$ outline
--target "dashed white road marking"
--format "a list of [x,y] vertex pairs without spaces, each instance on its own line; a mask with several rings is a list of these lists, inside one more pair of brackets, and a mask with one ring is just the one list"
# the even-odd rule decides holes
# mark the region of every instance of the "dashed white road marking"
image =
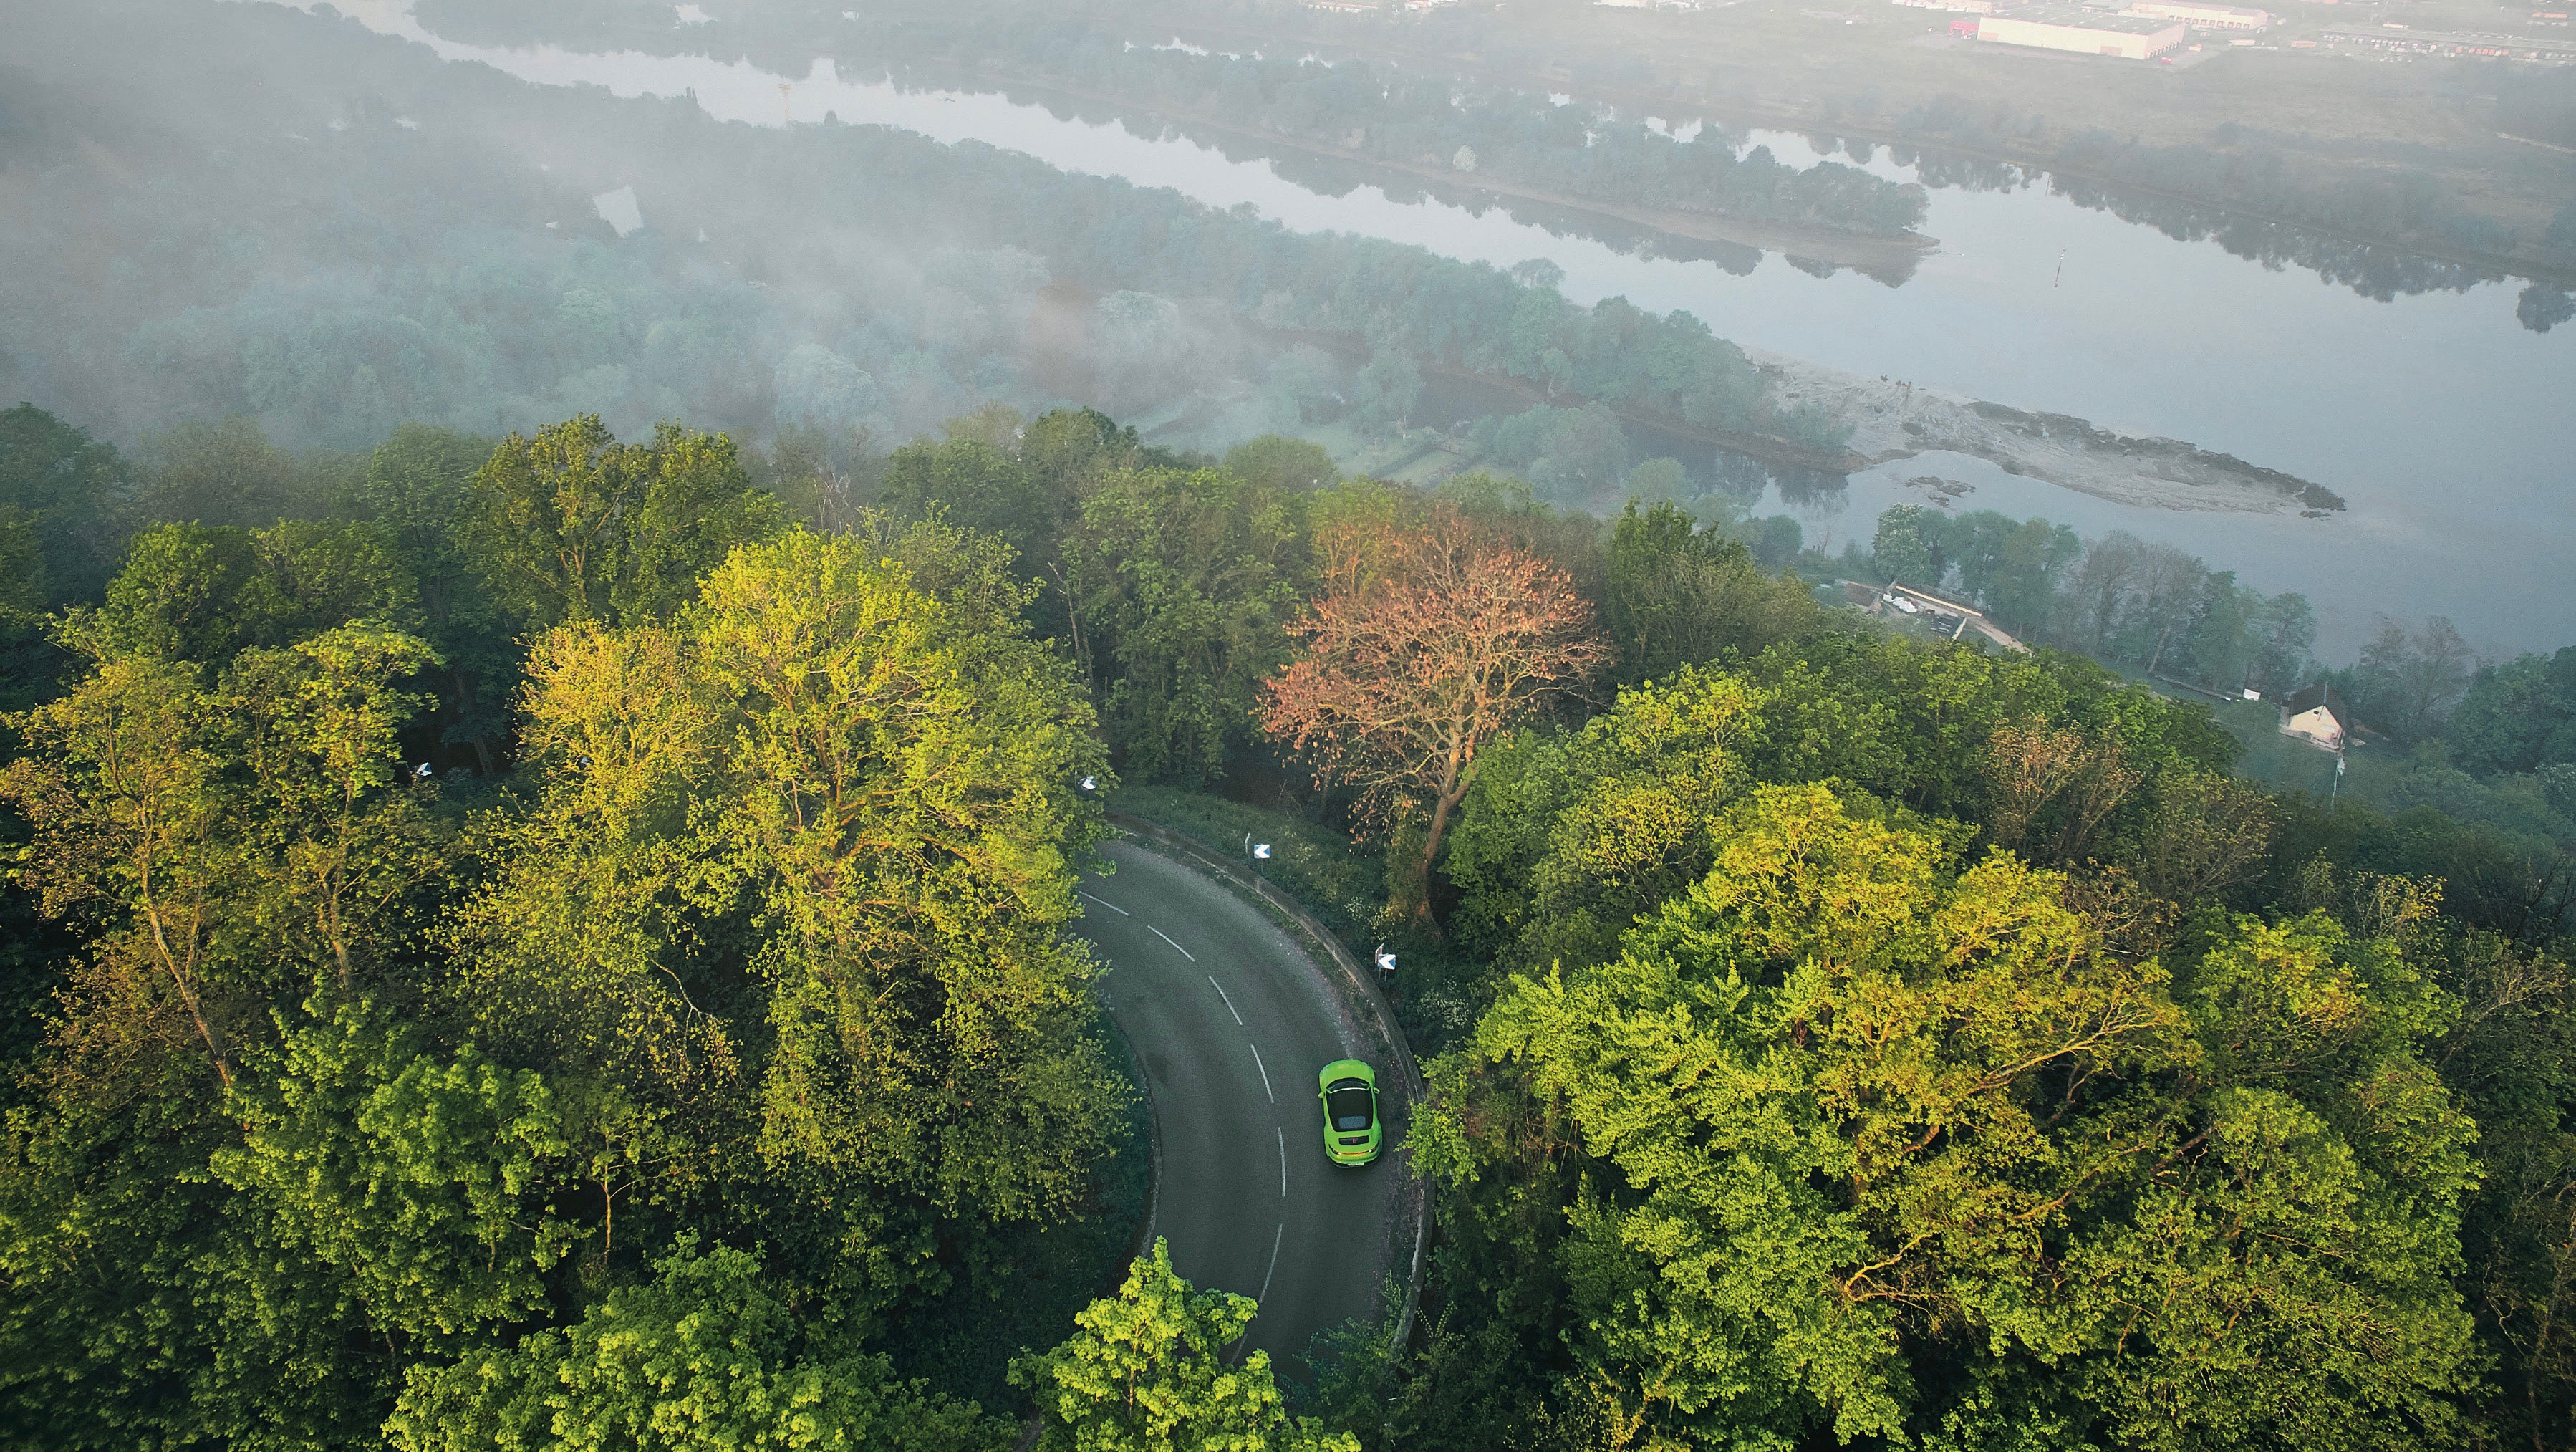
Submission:
[[1087,899],[1122,916],[1133,916],[1128,911],[1086,892],[1077,889],[1077,895]]
[[1281,1193],[1284,1201],[1287,1195],[1287,1157],[1284,1141],[1284,1127],[1274,1126],[1279,1139],[1281,1171]]
[[1266,1271],[1261,1291],[1256,1297],[1256,1301],[1265,1300],[1268,1287],[1274,1274],[1281,1244],[1284,1237],[1284,1220],[1274,1231],[1274,1247],[1269,1267]]
[[1263,1063],[1256,1044],[1247,1047],[1250,1047],[1265,1088],[1265,1093],[1274,1105],[1276,1102],[1276,1097],[1266,1073],[1266,1065]]
[[1181,952],[1185,959],[1195,962],[1194,956],[1158,928],[1148,923],[1149,929],[1177,951]]
[[1226,994],[1220,983],[1209,974],[1208,981],[1216,988],[1238,1025],[1243,1027],[1244,1023],[1239,1013],[1231,1003],[1230,996]]

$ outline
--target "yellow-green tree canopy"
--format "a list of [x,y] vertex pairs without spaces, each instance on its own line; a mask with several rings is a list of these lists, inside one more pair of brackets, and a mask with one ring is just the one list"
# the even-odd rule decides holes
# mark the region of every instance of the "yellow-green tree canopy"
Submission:
[[[1072,867],[1100,827],[1073,784],[1103,767],[1088,713],[1063,665],[1022,639],[978,633],[861,540],[796,531],[737,551],[702,581],[699,598],[666,622],[564,625],[534,645],[525,742],[542,786],[536,811],[500,826],[512,843],[503,872],[466,917],[467,995],[495,1038],[536,1037],[636,1088],[737,1056],[756,1037],[761,1150],[916,1196],[944,1212],[1015,1220],[1062,1212],[1117,1133],[1116,1093],[1090,1026],[1089,958],[1056,933],[1073,916]],[[740,1005],[729,1028],[709,1022],[689,982]],[[750,936],[713,951],[704,923],[745,921]]]
[[1076,1316],[1077,1331],[1049,1352],[1015,1363],[1011,1379],[1032,1394],[1040,1421],[1039,1452],[1359,1452],[1357,1439],[1288,1415],[1266,1351],[1254,1350],[1237,1362],[1231,1354],[1258,1310],[1252,1298],[1221,1291],[1195,1289],[1173,1269],[1167,1243],[1158,1238],[1147,1255],[1136,1259],[1116,1297],[1097,1300]]
[[1823,786],[1760,788],[1719,815],[1708,872],[1625,935],[1616,957],[1516,980],[1463,1051],[1439,1064],[1416,1150],[1447,1181],[1558,1185],[1557,1223],[1514,1210],[1526,1248],[1551,1257],[1569,1298],[1573,1384],[1625,1420],[1696,1445],[1789,1446],[1810,1435],[1907,1437],[1969,1385],[2030,1414],[2070,1389],[2082,1402],[2073,1420],[2123,1445],[2188,1446],[2215,1432],[2302,1446],[2398,1445],[2442,1434],[2472,1362],[2468,1321],[2450,1284],[2468,1128],[2414,1048],[2437,1024],[2438,1005],[2387,945],[2350,942],[2324,920],[2236,926],[2176,991],[2161,966],[2106,953],[2056,877],[1998,851],[1966,863],[1941,835],[1856,815]]
[[541,428],[532,438],[510,434],[475,475],[467,511],[468,552],[488,588],[520,619],[543,625],[566,622],[663,619],[691,596],[696,580],[738,544],[773,531],[779,514],[775,500],[752,489],[731,438],[663,424],[650,445],[622,445],[593,414]]

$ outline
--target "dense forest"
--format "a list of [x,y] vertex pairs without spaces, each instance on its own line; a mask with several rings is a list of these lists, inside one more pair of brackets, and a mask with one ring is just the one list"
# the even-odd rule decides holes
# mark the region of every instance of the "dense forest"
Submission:
[[[6,1159],[0,1159],[0,1401],[32,1446],[1006,1446],[1025,1419],[1048,1447],[2553,1446],[2570,1435],[2575,1071],[2565,865],[2449,819],[2260,790],[2207,708],[2149,694],[2072,650],[1999,654],[1892,634],[1664,501],[1598,522],[1481,475],[1427,491],[1341,475],[1314,445],[1268,437],[1217,459],[1156,449],[1099,413],[983,410],[851,474],[808,434],[757,449],[673,423],[625,443],[591,416],[493,440],[408,424],[365,452],[286,454],[237,426],[145,463],[28,406],[0,416],[0,560],[8,567]],[[1131,1250],[1136,1089],[1101,1015],[1071,887],[1106,828],[1085,778],[1149,815],[1279,824],[1282,879],[1336,923],[1397,945],[1396,997],[1433,1089],[1409,1152],[1435,1183],[1437,1227],[1420,1324],[1327,1332],[1302,1368],[1224,1356],[1255,1308]],[[2576,692],[2538,657],[2477,672],[2441,724],[2482,771],[2563,767]]]

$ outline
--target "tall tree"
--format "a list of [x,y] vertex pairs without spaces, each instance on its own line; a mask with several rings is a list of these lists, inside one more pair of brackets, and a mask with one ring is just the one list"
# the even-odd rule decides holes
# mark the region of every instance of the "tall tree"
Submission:
[[234,1082],[243,1038],[266,1032],[268,1011],[326,979],[348,986],[390,936],[405,890],[433,871],[434,830],[408,795],[394,734],[418,701],[396,685],[435,659],[423,641],[365,622],[333,629],[284,651],[246,651],[213,687],[187,666],[145,654],[109,657],[67,695],[9,721],[31,750],[0,773],[0,793],[33,827],[25,877],[50,915],[99,915],[106,933],[83,973],[95,980],[82,1001],[105,1012],[177,1015],[224,1084]]
[[2546,657],[2530,653],[2500,664],[2482,665],[2469,682],[2447,732],[2461,767],[2485,776],[2529,772],[2558,763],[2576,761],[2576,645]]
[[1517,547],[1496,542],[1445,504],[1419,526],[1393,526],[1362,520],[1327,531],[1317,544],[1319,569],[1328,586],[1291,630],[1305,642],[1305,653],[1266,685],[1263,708],[1264,731],[1311,760],[1318,781],[1353,784],[1383,821],[1408,817],[1423,802],[1431,807],[1426,837],[1403,888],[1415,915],[1429,919],[1428,875],[1455,807],[1470,786],[1477,754],[1494,736],[1556,695],[1577,689],[1611,654],[1594,628],[1592,611],[1564,573]]
[[1111,471],[1092,487],[1061,546],[1081,659],[1102,699],[1105,730],[1129,778],[1204,785],[1225,770],[1252,716],[1257,686],[1289,653],[1285,622],[1296,607],[1303,535],[1293,496],[1224,470],[1143,469]]
[[1641,512],[1632,500],[1613,527],[1603,594],[1605,626],[1619,653],[1618,679],[1624,684],[1664,677],[1680,666],[1707,663],[1730,651],[1749,655],[1820,628],[1821,620],[1806,586],[1797,581],[1764,577],[1745,546],[1717,528],[1695,528],[1691,517],[1669,501],[1657,501]]
[[515,626],[499,600],[476,577],[466,539],[474,476],[495,450],[491,441],[407,422],[370,456],[361,495],[391,554],[414,582],[423,635],[442,656],[440,741],[447,746],[470,746],[487,777],[500,769],[500,747],[507,734],[507,699],[515,684],[519,651],[514,644]]
[[28,403],[0,412],[0,517],[20,520],[32,536],[34,570],[20,577],[36,591],[29,608],[51,608],[96,598],[114,566],[115,549],[131,507],[129,471],[116,449]]
[[[528,1002],[565,1024],[618,1029],[626,1055],[657,1075],[692,1054],[693,983],[734,997],[746,1018],[726,1038],[761,1038],[759,1140],[767,1154],[947,1214],[998,1221],[1054,1218],[1080,1198],[1092,1165],[1116,1144],[1115,1088],[1091,1019],[1090,959],[1056,932],[1073,915],[1072,864],[1099,831],[1072,782],[1104,768],[1076,682],[1011,619],[990,639],[859,538],[794,531],[740,551],[704,579],[700,599],[667,624],[562,627],[539,641],[530,666],[527,739],[544,795],[523,855],[473,907],[464,926],[477,999],[506,1018]],[[712,962],[693,952],[692,920],[741,913],[758,925]],[[579,927],[580,953],[562,951],[565,927]]]
[[1258,1308],[1251,1298],[1221,1291],[1197,1291],[1173,1269],[1167,1243],[1158,1238],[1148,1254],[1135,1260],[1116,1297],[1100,1299],[1075,1316],[1077,1331],[1048,1353],[1023,1359],[1012,1367],[1012,1381],[1030,1391],[1039,1411],[1039,1452],[1161,1452],[1165,1449],[1264,1449],[1268,1452],[1359,1452],[1356,1439],[1287,1415],[1266,1351],[1253,1351],[1238,1365],[1230,1364],[1229,1349],[1240,1340]]
[[720,562],[733,547],[775,530],[777,503],[751,487],[731,439],[664,423],[649,446],[619,444],[596,415],[585,415],[542,429],[533,437],[509,436],[474,477],[469,530],[471,561],[484,583],[518,618],[542,626],[567,621],[664,619],[691,596],[697,577]]
[[191,522],[212,526],[254,527],[297,512],[297,460],[271,442],[255,418],[240,416],[219,420],[194,420],[142,440],[143,455],[151,463],[139,503],[141,514],[155,522]]
[[1890,582],[1911,582],[1918,588],[1938,592],[1949,570],[1946,523],[1918,504],[1896,505],[1881,513],[1871,545],[1872,562],[1879,575]]
[[2347,679],[2354,706],[2365,719],[2406,743],[2439,735],[2470,687],[2477,661],[2472,649],[2447,617],[2434,616],[2410,632],[2399,622],[2383,618]]

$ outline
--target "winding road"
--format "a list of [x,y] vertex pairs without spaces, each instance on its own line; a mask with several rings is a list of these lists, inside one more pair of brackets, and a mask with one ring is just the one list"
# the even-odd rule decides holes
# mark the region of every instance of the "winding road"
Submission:
[[[1150,850],[1122,840],[1103,849],[1118,871],[1081,881],[1084,917],[1078,929],[1110,967],[1101,984],[1111,1013],[1142,1062],[1154,1114],[1158,1173],[1149,1234],[1167,1237],[1176,1269],[1194,1284],[1254,1296],[1261,1304],[1245,1348],[1268,1350],[1280,1371],[1304,1371],[1293,1359],[1320,1329],[1377,1311],[1380,1283],[1405,1273],[1390,1244],[1404,1178],[1396,1154],[1409,1108],[1398,1075],[1303,944],[1226,886]],[[1324,1064],[1343,1057],[1367,1058],[1379,1072],[1388,1154],[1364,1169],[1337,1168],[1325,1159],[1316,1078]]]

